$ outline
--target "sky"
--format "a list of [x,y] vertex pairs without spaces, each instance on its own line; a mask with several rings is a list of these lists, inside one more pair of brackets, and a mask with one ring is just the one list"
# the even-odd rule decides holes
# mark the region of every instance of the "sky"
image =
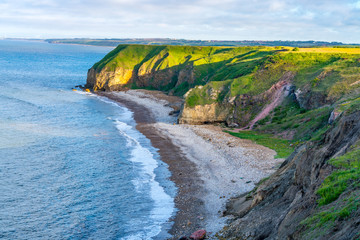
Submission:
[[0,38],[20,37],[26,38],[167,38],[213,40],[293,40],[338,41],[346,43],[360,43],[360,0],[218,0],[0,0]]

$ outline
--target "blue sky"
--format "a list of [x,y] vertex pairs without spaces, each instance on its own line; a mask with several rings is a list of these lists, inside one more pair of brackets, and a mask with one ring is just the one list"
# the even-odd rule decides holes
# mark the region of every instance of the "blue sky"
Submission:
[[0,0],[0,37],[57,38],[83,37],[100,38],[139,38],[160,37],[211,40],[209,39],[226,40],[312,40],[339,41],[347,43],[360,43],[360,0],[214,0],[74,0]]

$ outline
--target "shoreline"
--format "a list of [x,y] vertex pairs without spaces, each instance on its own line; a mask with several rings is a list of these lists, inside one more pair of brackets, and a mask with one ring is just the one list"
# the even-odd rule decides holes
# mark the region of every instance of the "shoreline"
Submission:
[[188,160],[178,146],[174,145],[169,137],[159,132],[155,127],[156,120],[147,108],[133,101],[130,101],[123,98],[117,97],[110,93],[95,93],[108,98],[124,106],[133,112],[136,123],[136,129],[146,136],[151,142],[153,147],[157,148],[162,161],[168,164],[170,172],[172,173],[170,180],[175,183],[178,191],[175,198],[175,208],[178,210],[175,215],[168,222],[173,222],[173,226],[168,232],[176,239],[184,235],[189,235],[193,232],[202,227],[201,220],[198,216],[203,215],[204,209],[201,209],[204,204],[201,200],[192,196],[192,193],[200,190],[201,186],[195,183],[201,181],[197,173],[195,164]]
[[157,148],[162,161],[168,164],[171,175],[170,180],[175,183],[177,190],[175,201],[176,214],[168,221],[174,223],[169,232],[173,237],[170,239],[177,239],[183,236],[188,236],[193,232],[200,229],[205,229],[210,237],[224,226],[227,218],[222,216],[227,201],[231,198],[252,190],[256,183],[276,170],[275,166],[282,162],[282,159],[274,159],[275,152],[265,147],[255,144],[250,141],[237,138],[223,132],[221,128],[213,125],[180,125],[174,124],[177,118],[168,114],[178,110],[180,98],[169,96],[157,91],[137,90],[130,90],[125,92],[99,92],[95,94],[106,97],[130,109],[134,114],[134,118],[137,124],[136,128],[150,140],[153,146]]

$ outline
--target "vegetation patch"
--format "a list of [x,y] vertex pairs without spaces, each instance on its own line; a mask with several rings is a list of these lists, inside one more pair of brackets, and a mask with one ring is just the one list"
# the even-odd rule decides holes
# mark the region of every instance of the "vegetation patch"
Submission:
[[[339,157],[331,159],[328,163],[336,168],[324,181],[323,183],[317,191],[317,194],[321,197],[318,201],[319,211],[311,216],[304,220],[301,224],[308,228],[307,234],[312,231],[316,230],[315,232],[320,233],[319,229],[329,229],[333,227],[336,221],[341,221],[351,216],[354,212],[358,210],[360,206],[360,142],[358,142],[345,154]],[[331,205],[330,209],[327,205]]]
[[231,82],[230,80],[228,81],[210,82],[210,83],[204,86],[198,86],[192,89],[188,96],[185,100],[187,108],[188,107],[194,107],[197,105],[202,105],[211,104],[217,102],[221,102],[225,99],[225,94],[229,88]]
[[336,109],[339,110],[341,112],[345,112],[345,114],[350,114],[354,112],[359,110],[360,108],[360,97],[350,100],[347,100],[346,102],[339,104],[338,108]]
[[308,229],[304,233],[304,237],[307,239],[316,239],[322,236],[327,232],[331,232],[331,229],[335,228],[336,223],[344,220],[350,217],[352,213],[356,212],[360,206],[360,198],[359,191],[352,193],[349,197],[344,198],[338,205],[332,207],[327,210],[323,210],[304,220],[300,224],[306,227]]
[[329,163],[330,164],[337,168],[337,170],[333,171],[331,175],[326,178],[321,186],[317,192],[321,197],[319,201],[319,206],[325,205],[330,203],[337,199],[346,189],[353,187],[360,187],[360,145],[356,145],[352,150],[340,157],[335,158],[330,160]]
[[277,155],[276,154],[275,158],[285,158],[289,156],[294,150],[294,148],[290,142],[290,141],[283,139],[274,137],[273,135],[269,134],[260,133],[253,131],[245,131],[235,132],[225,131],[228,133],[236,137],[238,137],[242,139],[247,139],[276,151]]
[[308,140],[316,136],[313,140],[320,140],[321,134],[327,130],[328,126],[328,119],[333,108],[328,106],[317,109],[311,110],[307,110],[303,109],[295,102],[289,99],[283,105],[276,107],[273,111],[269,116],[258,123],[256,130],[263,132],[274,134],[278,134],[285,131],[289,131],[293,132],[292,141],[295,145]]

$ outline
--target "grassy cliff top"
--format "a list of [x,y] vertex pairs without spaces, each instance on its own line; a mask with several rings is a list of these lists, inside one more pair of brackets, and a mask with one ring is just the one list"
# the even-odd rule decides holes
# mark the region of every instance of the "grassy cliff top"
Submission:
[[[274,84],[283,78],[286,72],[291,72],[294,76],[290,81],[299,89],[305,89],[315,93],[318,93],[335,100],[343,96],[360,87],[360,51],[356,48],[306,48],[294,49],[285,48],[282,50],[267,48],[267,50],[256,53],[258,57],[254,56],[234,62],[234,66],[228,67],[226,70],[235,74],[225,76],[221,74],[219,78],[210,78],[204,87],[194,89],[187,97],[187,101],[188,106],[211,103],[223,99],[212,99],[209,95],[208,88],[215,88],[220,89],[223,93],[219,95],[230,97],[241,95],[257,95],[267,90]],[[214,81],[218,81],[215,86]]]
[[160,70],[171,67],[181,65],[187,62],[190,62],[197,66],[229,60],[236,60],[236,58],[240,58],[252,53],[259,52],[275,51],[275,49],[271,47],[213,47],[191,46],[175,46],[167,45],[169,46],[141,45],[119,45],[102,59],[102,60],[94,65],[94,68],[100,71],[104,68],[114,69],[112,67],[119,66],[130,67],[147,62],[151,65],[152,61],[157,57],[161,56],[162,57],[166,56],[166,61],[159,66],[156,70]]
[[[241,95],[256,95],[268,89],[275,83],[287,72],[292,72],[296,76],[292,80],[295,85],[300,88],[307,87],[316,92],[324,93],[330,97],[337,98],[358,85],[360,73],[360,48],[328,47],[315,48],[269,47],[260,46],[256,47],[214,47],[192,46],[168,46],[146,45],[119,45],[101,60],[93,66],[96,72],[106,71],[113,72],[120,68],[133,70],[139,74],[171,70],[176,72],[189,67],[193,69],[195,81],[190,83],[183,83],[179,85],[161,88],[156,90],[171,91],[176,95],[182,95],[190,89],[198,85],[206,85],[202,88],[196,88],[188,94],[186,102],[190,106],[211,103],[215,101],[221,101],[225,96],[230,97]],[[211,98],[209,88],[222,92],[217,99]]]

